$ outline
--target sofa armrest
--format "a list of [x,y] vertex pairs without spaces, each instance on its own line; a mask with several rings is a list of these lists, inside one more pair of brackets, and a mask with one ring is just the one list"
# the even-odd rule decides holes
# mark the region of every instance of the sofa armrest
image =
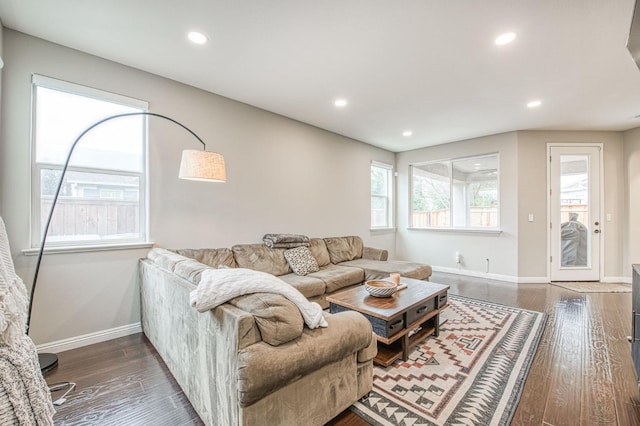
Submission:
[[358,351],[357,359],[358,363],[361,363],[373,360],[377,354],[378,351],[377,346],[377,339],[375,333],[372,332],[372,338],[370,344],[366,347]]
[[280,388],[327,365],[351,356],[355,364],[358,352],[370,346],[374,337],[370,323],[363,315],[354,311],[347,311],[334,314],[324,314],[328,324],[327,328],[305,329],[301,337],[276,347],[260,342],[238,351],[238,382],[241,406],[248,406]]
[[388,252],[387,250],[368,247],[364,247],[363,252],[363,259],[373,260],[384,261],[388,260]]

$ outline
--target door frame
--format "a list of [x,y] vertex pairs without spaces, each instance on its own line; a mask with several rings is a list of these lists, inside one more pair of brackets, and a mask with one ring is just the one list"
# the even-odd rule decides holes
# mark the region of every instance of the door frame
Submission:
[[546,227],[547,233],[547,254],[546,258],[547,268],[547,281],[551,283],[551,271],[552,267],[551,260],[551,250],[552,239],[551,218],[552,218],[550,193],[551,189],[551,147],[561,147],[578,148],[582,147],[589,148],[599,148],[598,160],[600,169],[598,186],[599,204],[600,232],[599,236],[600,240],[599,249],[599,275],[598,279],[601,283],[604,275],[604,243],[606,230],[604,224],[604,195],[603,191],[604,185],[604,178],[603,143],[567,142],[547,142],[546,153],[546,171],[547,175],[546,190],[547,218],[547,223]]

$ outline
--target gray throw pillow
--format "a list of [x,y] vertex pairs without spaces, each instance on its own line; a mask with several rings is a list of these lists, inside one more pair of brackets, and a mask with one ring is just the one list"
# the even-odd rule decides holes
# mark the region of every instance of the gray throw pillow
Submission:
[[284,255],[289,265],[295,274],[300,275],[306,275],[310,273],[319,271],[320,269],[318,263],[308,247],[302,246],[294,248],[285,251]]

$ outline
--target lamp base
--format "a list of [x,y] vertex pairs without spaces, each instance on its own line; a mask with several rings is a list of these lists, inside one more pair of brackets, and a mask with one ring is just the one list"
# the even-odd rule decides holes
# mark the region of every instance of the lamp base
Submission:
[[52,370],[58,366],[58,359],[57,355],[50,353],[39,353],[38,358],[41,370],[41,372],[43,375]]

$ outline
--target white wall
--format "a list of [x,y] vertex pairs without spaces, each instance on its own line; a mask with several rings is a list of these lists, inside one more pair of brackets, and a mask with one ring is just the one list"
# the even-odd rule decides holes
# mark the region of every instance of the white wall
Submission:
[[[523,279],[547,276],[547,203],[549,198],[546,193],[548,161],[546,151],[547,143],[603,143],[603,172],[604,198],[602,207],[605,214],[610,213],[613,220],[609,222],[602,220],[602,239],[604,246],[604,269],[601,274],[603,280],[618,281],[631,275],[623,269],[623,241],[625,210],[624,169],[622,133],[618,132],[520,131],[518,135],[519,154],[517,171],[520,189],[519,207],[520,213],[518,218],[519,236],[518,250],[519,254],[518,275]],[[531,212],[537,219],[533,222],[528,222],[527,214]]]
[[[18,273],[27,283],[31,283],[35,257],[22,255],[21,250],[29,247],[30,161],[30,81],[32,72],[149,101],[151,111],[171,116],[195,131],[207,144],[207,149],[223,153],[227,161],[228,181],[225,185],[177,180],[181,149],[199,147],[199,143],[179,127],[157,119],[150,119],[149,161],[150,165],[150,238],[162,247],[228,247],[236,243],[259,242],[263,234],[270,232],[302,233],[311,236],[361,235],[367,245],[388,249],[394,257],[395,233],[373,233],[369,232],[370,162],[376,160],[393,164],[395,154],[228,99],[13,31],[5,30],[3,43],[5,64],[2,103],[0,175],[0,214],[5,220]],[[46,255],[40,274],[30,335],[38,345],[135,324],[140,320],[137,282],[137,259],[145,256],[146,250],[117,251]]]
[[[602,143],[604,164],[604,213],[611,213],[611,222],[603,221],[604,262],[603,279],[607,281],[629,280],[630,274],[629,263],[625,261],[625,229],[627,229],[625,203],[625,180],[625,157],[622,132],[598,132],[521,131],[473,139],[397,154],[399,207],[399,223],[396,244],[398,257],[430,263],[435,269],[520,282],[545,282],[547,278],[547,166],[546,146],[548,142],[577,143]],[[491,153],[500,152],[500,193],[502,234],[498,235],[453,231],[413,230],[407,229],[409,213],[409,164],[427,161]],[[637,152],[640,133],[630,133],[629,151]],[[455,263],[455,251],[461,252],[464,262],[459,268]],[[631,170],[635,167],[632,178],[640,174],[640,167],[630,160]],[[637,182],[631,182],[629,193],[638,193]],[[486,258],[490,259],[489,273],[486,273]],[[527,221],[529,213],[534,214],[534,222]]]
[[[514,132],[473,139],[399,153],[396,158],[398,173],[398,228],[396,242],[397,256],[403,259],[429,263],[440,270],[487,276],[500,279],[515,280],[518,274],[518,219],[517,134]],[[434,160],[448,159],[493,153],[499,153],[499,164],[500,172],[501,234],[435,230],[409,229],[409,165]],[[463,260],[461,266],[456,265],[455,256],[456,251],[460,252]],[[486,273],[487,257],[489,261],[489,274]]]

